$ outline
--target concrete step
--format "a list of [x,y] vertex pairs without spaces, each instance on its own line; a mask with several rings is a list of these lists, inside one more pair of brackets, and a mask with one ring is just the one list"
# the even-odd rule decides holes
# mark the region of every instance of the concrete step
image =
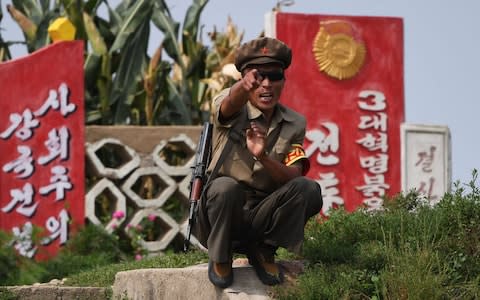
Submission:
[[[186,268],[158,269],[144,269],[121,272],[117,273],[113,287],[113,299],[151,300],[164,299],[191,299],[208,300],[212,299],[247,300],[262,300],[271,299],[271,288],[261,283],[252,267],[248,263],[246,259],[238,259],[233,262],[234,280],[233,285],[225,289],[220,289],[211,284],[208,278],[208,264],[202,264]],[[289,281],[303,271],[303,264],[296,262],[281,262],[286,274],[286,280]]]
[[[3,290],[0,290],[0,299],[34,300],[101,300],[110,299],[109,295],[110,293],[109,289],[105,288],[89,287],[72,287],[43,284],[41,285],[15,286],[7,287]],[[16,297],[8,297],[13,294]]]

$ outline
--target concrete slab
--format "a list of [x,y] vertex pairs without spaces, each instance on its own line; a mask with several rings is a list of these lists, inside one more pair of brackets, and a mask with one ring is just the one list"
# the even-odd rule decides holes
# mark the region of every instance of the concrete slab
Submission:
[[208,268],[207,264],[203,264],[186,268],[160,269],[144,269],[121,272],[117,273],[113,287],[113,299],[151,300],[164,299],[214,299],[245,300],[249,299],[256,300],[260,300],[271,299],[268,295],[269,287],[262,284],[258,279],[252,267],[241,265],[242,266],[234,265],[234,283],[228,289],[221,289],[216,287],[211,284],[208,278],[207,273]]
[[15,295],[15,298],[3,298],[2,293],[6,293],[1,291],[0,292],[0,299],[6,299],[31,300],[48,300],[52,299],[59,300],[104,300],[109,299],[109,291],[107,288],[85,287],[67,287],[63,286],[41,285],[38,286],[33,285],[29,286],[22,286],[6,287],[9,293]]

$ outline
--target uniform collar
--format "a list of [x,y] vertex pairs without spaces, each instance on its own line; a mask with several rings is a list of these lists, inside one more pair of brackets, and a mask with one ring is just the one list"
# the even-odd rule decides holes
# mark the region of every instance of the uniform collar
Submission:
[[[286,109],[282,104],[278,103],[275,108],[272,118],[272,123],[279,123],[283,120],[290,122],[294,121],[294,119],[292,115],[288,113]],[[247,111],[249,120],[256,119],[260,117],[264,117],[262,112],[248,101],[247,104]]]

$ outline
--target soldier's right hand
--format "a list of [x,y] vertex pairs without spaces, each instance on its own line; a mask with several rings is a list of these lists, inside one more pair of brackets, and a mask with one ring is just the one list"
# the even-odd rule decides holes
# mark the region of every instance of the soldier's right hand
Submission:
[[261,82],[261,76],[258,71],[257,69],[249,69],[244,75],[241,80],[241,83],[244,90],[248,92],[255,89],[260,86]]

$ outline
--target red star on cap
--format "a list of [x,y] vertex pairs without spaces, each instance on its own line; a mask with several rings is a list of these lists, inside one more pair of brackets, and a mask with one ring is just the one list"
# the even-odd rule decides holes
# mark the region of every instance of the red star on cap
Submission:
[[267,54],[269,52],[268,48],[264,47],[261,49],[262,54]]

